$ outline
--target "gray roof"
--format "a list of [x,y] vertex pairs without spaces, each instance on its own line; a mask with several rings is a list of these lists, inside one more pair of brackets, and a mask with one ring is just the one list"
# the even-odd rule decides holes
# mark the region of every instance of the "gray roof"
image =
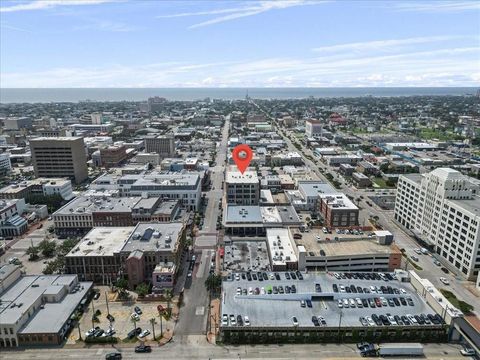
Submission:
[[262,223],[262,217],[261,212],[259,206],[244,206],[228,205],[227,210],[226,223]]
[[65,205],[54,213],[57,215],[62,215],[81,214],[85,213],[89,214],[95,212],[131,212],[131,209],[142,199],[139,197],[106,197],[108,198],[95,197],[79,196]]
[[173,223],[139,223],[131,233],[121,251],[122,252],[133,252],[136,250],[155,252],[160,251],[175,251],[178,242],[179,242],[183,227],[183,223],[177,222]]
[[298,184],[298,189],[302,192],[308,197],[314,197],[318,195],[323,193],[330,194],[337,193],[338,191],[334,189],[331,185],[325,182],[319,181],[299,181]]
[[[38,303],[41,296],[49,294],[51,295],[58,294],[65,286],[68,291],[71,285],[76,281],[76,275],[33,275],[21,277],[6,290],[0,296],[1,303],[0,308],[0,324],[14,324],[18,322],[25,312],[33,308],[33,304]],[[37,308],[30,320],[20,331],[20,333],[58,333],[63,325],[68,319],[83,298],[92,286],[92,282],[81,282],[79,291],[67,293],[59,302],[52,303],[46,302],[43,308]]]

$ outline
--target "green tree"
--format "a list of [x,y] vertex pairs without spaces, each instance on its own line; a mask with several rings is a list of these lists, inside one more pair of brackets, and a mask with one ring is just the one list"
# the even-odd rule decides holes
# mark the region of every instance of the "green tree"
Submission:
[[140,298],[142,298],[150,292],[150,288],[148,284],[144,283],[142,283],[138,285],[137,286],[135,289],[136,294],[137,293]]
[[41,241],[38,246],[39,249],[42,253],[42,255],[48,258],[52,257],[55,254],[56,246],[55,242],[45,239]]
[[171,299],[172,301],[173,295],[173,291],[171,289],[166,289],[163,296],[167,302],[167,310],[170,311]]
[[29,260],[32,261],[37,260],[39,257],[39,251],[38,247],[34,246],[31,246],[27,249],[26,254],[29,255]]
[[222,280],[221,276],[216,274],[210,274],[207,278],[205,282],[206,289],[214,293],[218,293],[220,291]]
[[120,298],[124,298],[127,297],[127,291],[126,291],[129,285],[127,280],[124,278],[120,278],[120,279],[116,281],[115,285],[118,289]]
[[58,247],[58,249],[57,249],[60,254],[65,255],[69,253],[76,245],[79,241],[78,239],[65,239]]

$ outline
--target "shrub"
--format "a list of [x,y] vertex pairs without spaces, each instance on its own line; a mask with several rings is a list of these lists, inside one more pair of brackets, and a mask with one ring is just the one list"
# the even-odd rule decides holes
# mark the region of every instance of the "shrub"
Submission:
[[108,337],[89,337],[85,339],[85,343],[94,344],[114,344],[118,342],[118,338],[116,337],[106,336]]

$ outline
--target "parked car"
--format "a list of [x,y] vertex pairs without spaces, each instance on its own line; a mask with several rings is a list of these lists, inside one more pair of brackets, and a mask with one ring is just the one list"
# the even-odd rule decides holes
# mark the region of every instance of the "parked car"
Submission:
[[298,326],[299,322],[298,324],[298,319],[294,316],[293,315],[292,320],[294,326]]
[[150,353],[152,351],[151,346],[145,345],[140,345],[135,347],[135,352],[138,353]]
[[140,334],[141,334],[142,330],[140,327],[137,327],[137,328],[130,331],[127,335],[128,338],[131,339]]
[[98,327],[97,325],[96,327],[89,330],[85,333],[86,338],[87,337],[89,337],[93,336],[93,335],[96,331],[100,329],[99,325]]
[[448,279],[447,279],[444,277],[440,277],[439,279],[443,284],[448,285],[450,284]]
[[147,329],[146,329],[142,331],[139,336],[141,338],[143,338],[149,335],[150,335],[150,331]]
[[135,314],[136,312],[139,316],[140,315],[142,314],[142,309],[141,311],[140,307],[136,306],[134,308]]
[[121,360],[122,358],[122,354],[118,352],[114,352],[116,353],[110,353],[106,354],[105,359],[108,360]]

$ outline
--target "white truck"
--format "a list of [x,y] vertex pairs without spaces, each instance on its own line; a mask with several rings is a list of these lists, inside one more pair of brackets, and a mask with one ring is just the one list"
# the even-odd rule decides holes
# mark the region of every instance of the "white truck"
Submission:
[[424,354],[423,349],[423,345],[419,343],[386,343],[378,345],[377,352],[378,356],[423,356]]

